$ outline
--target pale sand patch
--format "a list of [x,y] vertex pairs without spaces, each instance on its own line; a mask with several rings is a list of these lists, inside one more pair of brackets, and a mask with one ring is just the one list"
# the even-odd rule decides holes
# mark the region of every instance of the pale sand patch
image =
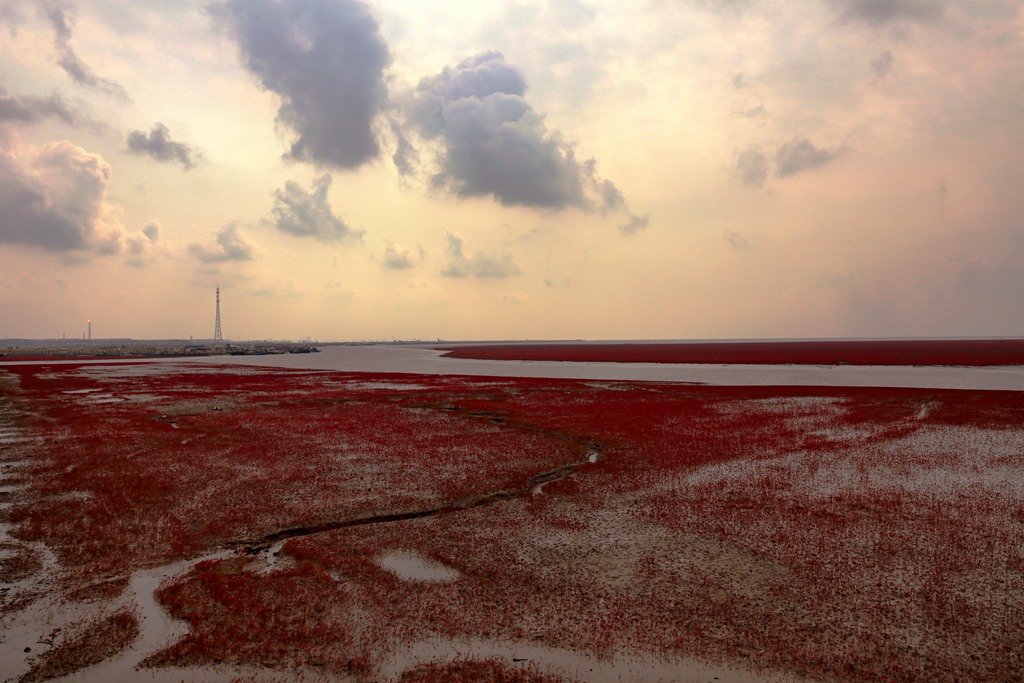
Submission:
[[409,581],[438,582],[448,582],[457,580],[460,574],[457,570],[412,550],[404,549],[395,549],[386,552],[378,556],[375,561],[379,565],[404,580]]

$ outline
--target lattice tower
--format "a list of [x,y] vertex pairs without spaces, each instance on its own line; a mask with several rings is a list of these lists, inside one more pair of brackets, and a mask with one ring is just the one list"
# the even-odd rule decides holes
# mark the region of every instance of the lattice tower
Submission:
[[222,333],[220,309],[219,285],[216,290],[216,313],[215,326],[214,341],[223,341]]

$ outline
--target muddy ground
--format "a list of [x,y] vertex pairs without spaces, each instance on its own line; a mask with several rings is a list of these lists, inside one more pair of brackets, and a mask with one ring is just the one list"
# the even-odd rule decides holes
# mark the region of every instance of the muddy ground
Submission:
[[44,680],[71,674],[71,680],[716,680],[1018,680],[1024,670],[1024,404],[1020,392],[901,388],[783,387],[708,387],[642,382],[404,375],[179,365],[37,365],[0,370],[0,577],[0,663],[8,680]]

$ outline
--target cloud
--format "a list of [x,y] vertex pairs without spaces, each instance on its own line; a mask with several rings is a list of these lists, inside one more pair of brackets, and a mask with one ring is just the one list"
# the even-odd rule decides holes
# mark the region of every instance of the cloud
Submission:
[[628,220],[624,223],[618,225],[619,230],[624,234],[628,235],[637,233],[645,229],[649,226],[649,215],[640,215],[630,214]]
[[611,75],[609,68],[621,55],[621,29],[614,20],[608,23],[597,20],[603,15],[607,18],[607,10],[600,11],[589,2],[577,0],[548,1],[539,3],[503,2],[503,15],[497,15],[483,27],[479,40],[484,44],[495,46],[514,46],[518,66],[531,75],[531,87],[539,99],[558,109],[582,110],[590,107]]
[[8,96],[6,90],[0,85],[0,122],[11,122],[32,124],[47,118],[55,118],[72,125],[78,122],[80,117],[59,95],[55,94],[45,98],[28,96]]
[[0,25],[7,24],[9,31],[12,36],[16,34],[17,28],[22,18],[15,0],[0,0]]
[[24,147],[9,143],[0,150],[0,235],[0,242],[33,246],[57,252],[68,252],[90,250],[105,254],[118,253],[122,249],[123,231],[118,219],[119,209],[105,201],[111,173],[110,167],[100,155],[91,153],[67,141],[45,143],[40,147]]
[[736,155],[736,172],[741,181],[746,185],[757,188],[762,187],[768,175],[768,160],[759,148],[752,146]]
[[40,7],[54,31],[54,46],[57,52],[57,62],[69,77],[77,83],[105,93],[123,101],[128,101],[129,97],[123,87],[114,81],[99,77],[79,58],[70,45],[74,21],[73,10],[65,0],[46,0]]
[[746,251],[749,247],[749,239],[737,231],[725,231],[723,235],[725,239],[731,247],[739,251]]
[[345,169],[354,169],[377,157],[380,151],[374,128],[376,120],[387,104],[387,91],[384,73],[391,61],[388,46],[380,34],[378,22],[366,4],[357,0],[293,0],[287,3],[268,0],[230,0],[212,6],[213,14],[221,19],[234,35],[246,67],[258,77],[262,86],[280,97],[277,121],[297,134],[287,155],[293,159],[325,164]]
[[140,267],[146,264],[152,257],[159,239],[160,225],[155,221],[148,221],[139,234],[126,237],[126,245],[127,263],[132,266]]
[[259,289],[251,290],[249,293],[255,296],[273,298],[301,298],[307,296],[313,291],[313,287],[307,283],[297,283],[293,278],[287,278]]
[[776,173],[777,177],[783,177],[820,167],[834,160],[842,154],[843,148],[827,149],[819,148],[805,138],[795,138],[790,141],[781,145],[775,154]]
[[333,213],[327,195],[332,182],[331,174],[322,174],[313,181],[312,189],[309,193],[303,189],[294,181],[286,181],[284,189],[275,190],[275,202],[271,211],[273,218],[272,222],[280,231],[299,237],[312,237],[325,242],[336,241],[348,238],[362,239],[363,231],[353,229]]
[[443,277],[462,278],[470,276],[478,278],[502,278],[519,274],[519,270],[512,260],[511,254],[486,254],[479,251],[471,257],[467,257],[464,252],[464,238],[448,231],[446,251],[448,258],[448,265],[442,272]]
[[[835,148],[820,148],[805,138],[795,138],[777,147],[774,157],[775,171],[774,176],[780,178],[811,170],[825,165],[840,157],[847,149],[843,147]],[[735,155],[735,174],[746,185],[756,188],[762,188],[769,175],[769,159],[758,146],[752,145]]]
[[891,51],[887,50],[872,59],[870,64],[872,72],[876,78],[881,79],[886,77],[892,70],[894,63],[894,57]]
[[840,0],[838,4],[844,8],[841,15],[842,20],[849,23],[860,22],[875,26],[880,26],[903,21],[923,24],[935,22],[945,14],[945,3],[941,0]]
[[261,85],[281,98],[277,121],[296,134],[287,157],[352,170],[381,155],[378,133],[384,133],[394,145],[392,160],[401,177],[419,176],[423,163],[411,133],[431,148],[433,167],[426,171],[432,187],[462,197],[492,197],[504,205],[559,209],[574,207],[589,211],[630,213],[622,194],[611,181],[597,176],[595,159],[578,159],[575,147],[546,125],[525,99],[526,83],[522,73],[497,52],[485,52],[423,79],[400,104],[389,102],[385,72],[392,58],[369,7],[357,0],[294,0],[290,2],[228,0],[212,5],[212,11],[233,34],[246,67],[260,79]]
[[559,209],[570,207],[606,212],[627,210],[622,194],[611,181],[597,177],[595,159],[579,160],[573,145],[567,143],[559,132],[547,129],[543,116],[534,111],[525,98],[526,82],[521,70],[506,62],[501,52],[492,51],[475,55],[418,82],[405,112],[411,125],[422,137],[436,145],[437,169],[431,179],[434,187],[449,191],[460,197],[492,197],[503,205]]
[[764,105],[758,105],[749,107],[738,112],[739,116],[749,119],[761,119],[767,116],[768,112]]
[[213,240],[206,243],[191,243],[188,247],[188,252],[203,263],[212,264],[228,262],[243,262],[253,260],[257,249],[246,236],[237,222],[232,222],[227,224],[213,234]]
[[415,260],[412,252],[389,240],[386,244],[385,249],[383,263],[385,269],[393,270],[412,269],[415,265]]
[[724,10],[742,10],[751,5],[753,0],[691,0],[692,4],[698,7],[717,11]]
[[168,127],[162,123],[158,122],[153,125],[148,137],[143,131],[135,130],[130,133],[127,138],[127,148],[131,153],[139,155],[147,155],[159,161],[177,163],[181,164],[185,170],[190,170],[198,163],[202,156],[199,150],[185,144],[171,140]]
[[420,161],[418,151],[409,139],[397,121],[392,120],[389,125],[394,138],[395,150],[392,156],[392,161],[402,178],[416,175]]
[[144,227],[142,232],[150,242],[155,244],[159,239],[159,235],[161,227],[159,223],[155,221],[149,221]]

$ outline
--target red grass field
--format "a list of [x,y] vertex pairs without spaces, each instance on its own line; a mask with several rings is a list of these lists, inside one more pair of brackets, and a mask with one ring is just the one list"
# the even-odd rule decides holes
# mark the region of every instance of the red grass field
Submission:
[[442,348],[446,357],[491,360],[717,364],[910,365],[948,366],[979,366],[1024,365],[1024,339],[1000,339],[995,340],[783,341],[747,342],[625,343],[595,343],[581,344],[527,343],[472,345]]
[[[18,409],[17,428],[38,439],[0,450],[0,459],[28,461],[7,514],[15,544],[45,543],[57,556],[53,587],[0,598],[3,619],[48,599],[106,610],[136,571],[227,548],[236,551],[228,558],[205,560],[160,586],[158,601],[190,629],[173,643],[151,645],[144,666],[259,666],[276,676],[328,675],[350,680],[587,680],[585,672],[564,671],[547,662],[518,663],[485,653],[469,658],[459,644],[469,638],[496,645],[525,644],[607,658],[695,659],[741,669],[842,681],[1020,680],[1024,675],[1024,396],[1016,392],[860,388],[700,387],[653,383],[380,375],[181,365],[99,366],[8,366],[18,382],[0,383],[2,399]],[[409,553],[452,572],[449,581],[405,579],[378,561],[391,550]],[[447,660],[396,662],[405,647],[424,642],[450,643]]]

